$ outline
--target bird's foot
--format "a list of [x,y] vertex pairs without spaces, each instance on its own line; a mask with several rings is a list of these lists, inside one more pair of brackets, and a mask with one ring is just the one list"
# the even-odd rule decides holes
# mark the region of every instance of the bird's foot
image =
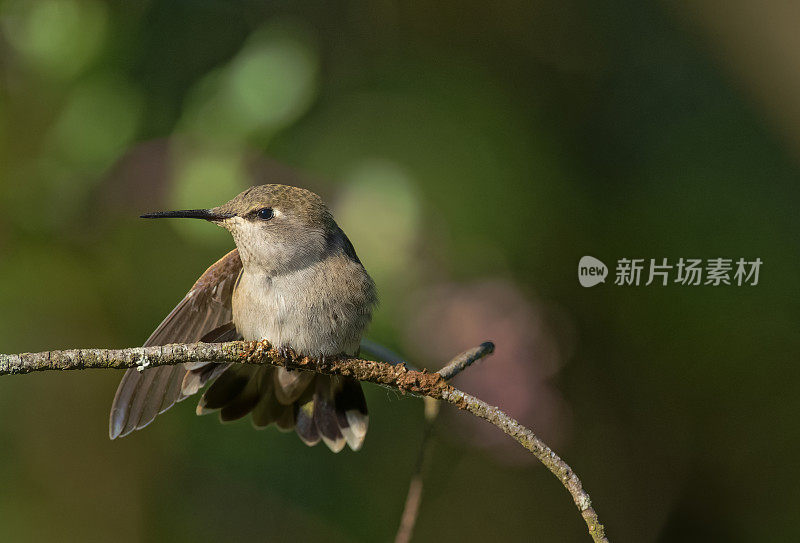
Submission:
[[291,350],[286,346],[281,346],[278,350],[282,357],[286,359],[291,360],[293,356],[293,354]]

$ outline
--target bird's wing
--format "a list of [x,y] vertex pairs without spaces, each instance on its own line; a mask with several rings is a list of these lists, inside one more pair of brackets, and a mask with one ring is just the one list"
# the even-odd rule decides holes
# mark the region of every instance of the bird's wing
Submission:
[[[148,346],[197,342],[207,334],[232,320],[231,300],[234,286],[242,269],[242,264],[238,251],[234,249],[206,270],[183,299],[162,322],[143,345]],[[152,368],[141,371],[135,368],[127,370],[117,390],[110,413],[109,434],[111,439],[124,436],[149,424],[155,417],[186,397],[182,392],[182,384],[188,369],[183,364]]]

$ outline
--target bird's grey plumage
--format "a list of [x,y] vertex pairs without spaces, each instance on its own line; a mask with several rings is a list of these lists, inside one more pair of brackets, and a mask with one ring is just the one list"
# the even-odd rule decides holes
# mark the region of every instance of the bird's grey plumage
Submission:
[[[249,189],[225,204],[213,209],[148,215],[153,217],[183,216],[210,220],[230,230],[238,247],[210,268],[149,339],[147,345],[197,341],[226,341],[239,338],[250,340],[267,339],[274,345],[312,356],[355,355],[376,301],[374,285],[347,238],[317,195],[303,189],[279,185],[263,185]],[[308,446],[323,441],[336,453],[347,444],[355,451],[362,446],[367,426],[367,409],[360,383],[351,379],[264,367],[195,363],[191,365],[128,371],[120,385],[111,412],[110,433],[112,440],[147,425],[158,414],[212,381],[197,405],[198,415],[218,410],[222,421],[236,420],[251,412],[254,427],[261,428],[273,423],[281,430],[293,429]],[[267,208],[275,214],[268,220],[258,220],[258,211]]]

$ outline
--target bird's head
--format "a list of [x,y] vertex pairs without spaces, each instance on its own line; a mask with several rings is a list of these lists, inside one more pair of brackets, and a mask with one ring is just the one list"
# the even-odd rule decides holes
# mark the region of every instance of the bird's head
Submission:
[[249,188],[226,203],[215,208],[152,213],[141,216],[145,218],[198,218],[207,220],[225,228],[231,232],[246,269],[271,275],[278,275],[301,269],[323,258],[331,242],[331,237],[338,229],[327,207],[318,195],[305,189],[284,185],[268,184]]

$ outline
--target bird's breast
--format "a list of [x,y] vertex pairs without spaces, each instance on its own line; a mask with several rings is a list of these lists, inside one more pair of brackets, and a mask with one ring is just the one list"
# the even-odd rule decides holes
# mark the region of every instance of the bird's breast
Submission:
[[[361,289],[342,288],[335,273],[327,272],[319,267],[309,267],[294,273],[275,277],[265,275],[242,272],[233,294],[232,305],[234,324],[245,340],[258,340],[265,339],[277,347],[289,347],[299,353],[311,356],[330,356],[342,353],[353,354],[357,352],[362,333],[369,321],[374,300],[362,294]],[[352,284],[354,278],[350,275],[346,283]]]

